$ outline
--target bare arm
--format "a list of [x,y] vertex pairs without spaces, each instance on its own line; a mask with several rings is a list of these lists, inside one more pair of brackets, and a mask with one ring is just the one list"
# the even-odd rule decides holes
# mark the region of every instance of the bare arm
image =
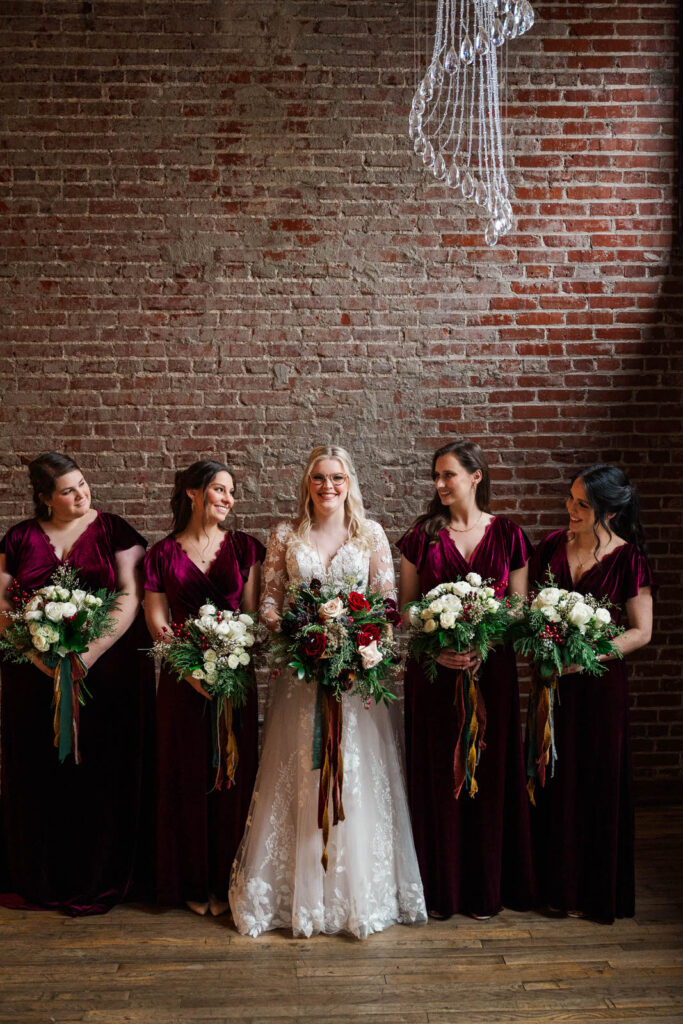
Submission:
[[528,560],[522,568],[511,571],[509,575],[508,585],[506,593],[509,595],[519,595],[526,597],[528,593],[529,565]]
[[402,554],[401,561],[399,583],[399,608],[402,613],[402,620],[404,627],[409,627],[409,614],[403,611],[406,604],[420,598],[420,583],[419,574],[416,566]]
[[[626,612],[629,628],[622,634],[615,638],[614,644],[626,655],[648,644],[651,640],[653,619],[653,605],[651,587],[643,587],[635,597],[629,599],[626,603]],[[609,660],[606,656],[605,660]]]
[[242,593],[240,604],[241,610],[246,613],[256,613],[258,610],[258,602],[260,589],[261,573],[261,563],[257,562],[250,567],[249,575],[245,583]]
[[[158,640],[160,636],[166,633],[170,633],[170,610],[167,597],[164,592],[145,591],[144,610],[146,624],[151,636],[154,641]],[[203,687],[200,680],[194,679],[191,675],[187,675],[183,678],[194,689],[203,696],[210,700],[211,696]]]

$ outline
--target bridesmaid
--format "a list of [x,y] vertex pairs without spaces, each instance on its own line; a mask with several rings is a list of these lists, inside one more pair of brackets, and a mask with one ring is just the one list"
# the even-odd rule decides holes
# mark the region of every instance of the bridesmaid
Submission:
[[[414,833],[428,910],[433,917],[444,918],[460,912],[482,920],[497,914],[505,906],[525,910],[533,904],[534,888],[515,658],[508,648],[495,648],[482,668],[478,652],[443,651],[438,660],[438,678],[430,683],[416,662],[409,662],[405,679],[405,709],[409,794]],[[494,581],[496,596],[527,592],[529,543],[522,530],[509,519],[488,513],[490,488],[488,467],[483,451],[472,441],[451,442],[433,453],[432,472],[436,493],[427,508],[397,545],[401,552],[400,605],[416,599],[438,584],[462,578],[471,571]],[[454,701],[456,670],[480,669],[480,687],[486,706],[487,719],[484,748],[477,771],[478,793],[472,799],[464,790],[455,798],[452,766],[458,726]]]
[[[160,904],[173,905],[184,901],[195,913],[218,915],[228,909],[227,898],[231,865],[244,828],[257,768],[257,694],[253,689],[246,705],[234,720],[240,759],[233,787],[214,789],[213,748],[207,702],[211,698],[199,681],[188,676],[184,682],[162,668],[157,697],[158,741],[157,790],[157,899]],[[263,545],[247,534],[227,529],[224,522],[235,502],[233,477],[223,462],[197,461],[183,472],[178,472],[171,501],[173,524],[171,533],[152,547],[145,561],[145,616],[153,639],[169,628],[169,620],[179,623],[196,614],[207,600],[219,608],[249,612],[257,610]]]
[[[609,660],[606,675],[595,677],[568,670],[560,680],[555,725],[555,740],[558,756],[554,777],[535,790],[536,807],[531,810],[540,895],[551,910],[607,921],[634,915],[634,818],[629,731],[629,706],[626,666],[621,660]],[[645,552],[637,492],[619,467],[596,464],[573,478],[567,504],[569,529],[552,532],[541,542],[531,562],[531,583],[541,586],[549,568],[558,586],[614,603],[627,630],[614,641],[626,655],[649,643],[652,629],[652,574]]]
[[28,465],[36,515],[10,528],[0,543],[2,610],[8,610],[7,589],[14,581],[27,592],[48,584],[58,566],[65,564],[77,570],[84,587],[123,590],[118,603],[115,634],[94,642],[82,658],[88,670],[86,685],[92,696],[80,710],[79,743],[82,763],[76,766],[71,755],[61,765],[53,742],[52,673],[35,653],[32,666],[2,663],[2,789],[1,812],[6,870],[0,904],[25,908],[59,908],[72,915],[102,913],[127,898],[143,896],[151,859],[146,826],[151,817],[152,797],[154,671],[152,663],[141,651],[147,637],[139,604],[142,594],[140,570],[146,542],[122,517],[93,509],[89,486],[74,459],[58,453],[40,455]]

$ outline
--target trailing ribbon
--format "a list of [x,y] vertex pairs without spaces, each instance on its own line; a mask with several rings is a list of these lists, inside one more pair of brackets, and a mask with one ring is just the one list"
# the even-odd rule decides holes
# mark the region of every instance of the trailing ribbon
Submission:
[[[323,848],[321,863],[326,873],[328,865],[327,846],[330,826],[329,815],[329,806],[330,788],[332,792],[333,814],[332,824],[336,826],[339,821],[345,820],[342,798],[343,782],[343,760],[341,746],[343,719],[342,703],[332,690],[326,688],[320,699],[321,721],[321,752],[323,756],[320,771],[318,810],[318,826],[322,831]],[[323,688],[318,683],[319,693]]]
[[214,750],[213,766],[217,768],[214,788],[220,791],[225,783],[228,790],[234,783],[239,759],[239,755],[236,737],[233,727],[233,707],[230,697],[216,703],[215,716],[212,716],[212,735]]
[[[453,764],[454,784],[454,798],[458,798],[464,784],[471,798],[478,792],[478,784],[475,778],[475,773],[479,758],[486,745],[484,741],[487,719],[484,699],[476,677],[472,670],[457,670],[454,703],[456,710],[456,741]],[[465,687],[465,676],[468,682]]]
[[87,669],[76,652],[69,652],[58,660],[53,672],[54,712],[53,726],[54,730],[54,746],[58,748],[59,762],[63,763],[69,753],[73,753],[76,765],[81,763],[78,740],[79,736],[79,708],[81,700],[80,684],[87,674]]
[[558,677],[554,675],[551,679],[545,680],[534,670],[532,677],[529,700],[529,718],[527,728],[527,773],[528,777],[527,790],[531,802],[535,807],[535,792],[536,778],[544,788],[546,777],[546,769],[549,764],[553,777],[557,755],[554,739],[554,706],[556,701]]

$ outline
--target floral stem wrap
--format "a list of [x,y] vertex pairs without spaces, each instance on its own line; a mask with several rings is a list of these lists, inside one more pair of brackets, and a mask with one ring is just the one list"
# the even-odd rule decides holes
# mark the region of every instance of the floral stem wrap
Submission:
[[79,734],[79,708],[81,700],[80,683],[88,673],[80,657],[73,651],[66,655],[59,657],[53,671],[54,707],[54,745],[58,750],[59,762],[63,763],[68,755],[73,752],[75,764],[81,764],[78,740]]
[[456,678],[454,704],[457,718],[456,739],[453,768],[454,782],[454,798],[458,798],[464,785],[466,790],[473,799],[479,789],[475,774],[481,751],[485,750],[486,711],[484,699],[475,675],[471,670],[464,671],[458,670]]
[[233,724],[235,714],[231,698],[219,698],[216,703],[215,710],[212,708],[212,738],[214,750],[213,765],[217,770],[214,786],[215,790],[221,790],[224,785],[229,789],[234,785],[239,758],[238,746]]
[[[343,784],[343,760],[341,746],[343,719],[342,701],[329,688],[325,688],[320,702],[321,716],[321,735],[323,759],[320,771],[318,802],[318,826],[322,831],[323,850],[321,860],[324,871],[327,872],[328,864],[327,846],[330,826],[329,815],[329,797],[332,790],[333,818],[333,826],[345,820],[342,798]],[[319,683],[319,690],[323,688]]]
[[557,757],[554,739],[554,707],[556,702],[558,677],[554,675],[549,679],[543,679],[538,672],[534,671],[530,690],[529,707],[527,764],[527,791],[531,802],[535,807],[535,787],[537,778],[542,788],[545,786],[547,767],[550,763],[551,778],[554,774]]

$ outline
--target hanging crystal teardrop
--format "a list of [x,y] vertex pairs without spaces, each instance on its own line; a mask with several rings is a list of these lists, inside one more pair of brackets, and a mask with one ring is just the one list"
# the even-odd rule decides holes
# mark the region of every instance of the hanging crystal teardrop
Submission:
[[464,198],[469,199],[473,196],[475,189],[474,181],[468,169],[462,179],[461,186],[461,191]]
[[439,152],[434,160],[433,171],[435,177],[441,180],[447,177],[447,165],[443,153]]
[[436,88],[442,84],[444,74],[444,70],[438,59],[433,61],[428,70],[428,74],[435,88]]
[[499,17],[494,20],[491,37],[493,43],[497,48],[504,44],[505,38],[503,31],[503,27]]
[[425,167],[429,167],[433,164],[435,155],[433,147],[431,142],[427,141],[425,145],[424,149],[422,153],[422,159]]
[[459,167],[454,161],[448,170],[447,179],[447,185],[452,188],[456,188],[459,186],[461,177]]
[[458,54],[452,46],[446,54],[444,58],[443,65],[446,71],[451,75],[457,68],[459,59]]
[[467,65],[471,65],[474,60],[474,49],[472,43],[468,34],[466,34],[461,44],[459,54],[462,62]]
[[485,184],[481,180],[476,184],[475,193],[475,200],[478,206],[483,206],[486,204],[488,196],[488,192]]
[[412,110],[416,112],[417,114],[422,115],[425,110],[425,104],[424,100],[417,94],[412,101]]
[[492,247],[495,246],[498,240],[498,232],[496,228],[494,220],[490,219],[487,223],[484,236],[486,244]]
[[416,154],[421,156],[424,150],[426,144],[426,140],[423,134],[419,133],[415,138],[414,143],[414,151]]
[[418,92],[419,90],[420,97],[428,103],[432,98],[434,93],[434,84],[430,76],[426,75],[420,84]]
[[482,55],[487,53],[490,47],[490,41],[488,33],[484,30],[480,30],[475,37],[475,48],[478,54]]
[[505,17],[503,24],[503,29],[502,29],[504,38],[508,40],[516,37],[516,27],[512,13],[508,12]]

